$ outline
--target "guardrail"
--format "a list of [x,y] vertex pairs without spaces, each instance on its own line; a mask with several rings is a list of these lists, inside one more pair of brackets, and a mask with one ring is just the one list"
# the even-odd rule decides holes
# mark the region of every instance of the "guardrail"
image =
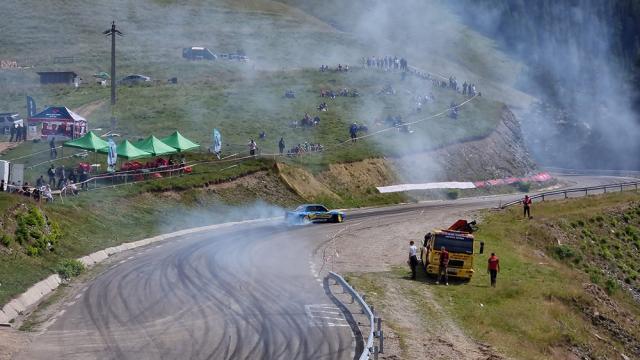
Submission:
[[553,167],[545,166],[544,169],[550,172],[565,175],[587,175],[610,176],[639,177],[640,177],[640,171],[636,170],[623,170],[601,169],[570,169],[557,167]]
[[[558,195],[564,195],[564,199],[568,198],[568,194],[573,193],[580,193],[584,192],[585,196],[588,195],[589,191],[603,190],[606,194],[607,189],[615,189],[619,188],[621,192],[626,187],[635,187],[636,192],[640,184],[640,179],[639,181],[635,181],[620,183],[608,184],[588,187],[559,190],[545,192],[533,195],[530,197],[532,200],[537,199],[541,199],[541,201],[544,201],[546,197]],[[500,205],[499,208],[504,209],[510,206],[521,204],[523,200],[516,200]]]
[[367,305],[365,301],[348,283],[343,277],[338,274],[334,272],[329,272],[328,276],[336,281],[337,284],[341,285],[343,289],[347,291],[352,297],[356,301],[359,303],[362,308],[363,313],[367,315],[369,319],[370,325],[370,331],[365,345],[362,353],[359,358],[361,360],[366,360],[370,358],[370,355],[374,353],[373,345],[375,328],[375,317],[371,308]]

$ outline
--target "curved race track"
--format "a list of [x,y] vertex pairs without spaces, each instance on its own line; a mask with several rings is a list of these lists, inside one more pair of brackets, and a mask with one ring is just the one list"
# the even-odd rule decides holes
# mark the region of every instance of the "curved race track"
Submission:
[[[352,331],[345,317],[327,294],[320,280],[310,268],[311,256],[316,249],[344,225],[334,224],[292,227],[267,222],[259,224],[240,225],[174,239],[122,255],[89,285],[74,293],[46,328],[18,358],[23,359],[326,359],[354,359],[356,345]],[[351,218],[384,218],[421,208],[426,216],[444,206],[474,209],[493,206],[515,198],[515,195],[460,200],[453,202],[433,202],[355,211],[348,214]],[[625,180],[611,177],[571,177],[576,186],[587,186]]]

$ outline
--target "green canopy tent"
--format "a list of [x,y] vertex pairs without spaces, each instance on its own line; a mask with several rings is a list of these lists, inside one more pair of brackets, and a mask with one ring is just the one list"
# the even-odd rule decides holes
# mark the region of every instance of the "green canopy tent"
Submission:
[[178,151],[176,149],[166,144],[154,136],[151,136],[146,139],[136,143],[134,145],[138,148],[155,156],[158,156],[175,153]]
[[200,145],[186,138],[177,131],[174,132],[174,133],[165,138],[161,139],[162,142],[174,148],[179,152],[186,151],[199,147]]
[[[129,160],[137,159],[141,158],[150,157],[153,155],[151,153],[144,151],[138,148],[127,140],[122,141],[116,148],[116,152],[119,158],[123,158]],[[97,150],[102,153],[108,153],[108,147]]]
[[91,131],[90,131],[85,135],[77,139],[68,141],[62,144],[63,146],[68,147],[80,148],[81,149],[93,151],[95,152],[108,146],[108,143],[104,140]]

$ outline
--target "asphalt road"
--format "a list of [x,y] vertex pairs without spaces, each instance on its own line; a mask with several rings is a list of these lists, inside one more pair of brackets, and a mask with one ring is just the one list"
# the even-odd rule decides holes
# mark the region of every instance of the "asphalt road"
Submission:
[[[344,316],[332,301],[310,263],[312,252],[345,225],[329,224],[290,227],[276,222],[231,227],[175,239],[122,255],[94,280],[68,299],[42,333],[35,337],[28,350],[19,355],[20,359],[354,359],[356,343],[352,331]],[[391,219],[405,212],[423,208],[426,216],[442,207],[457,207],[468,209],[492,207],[521,195],[508,195],[450,201],[440,201],[352,211],[347,213],[348,219],[371,218]],[[612,177],[573,177],[564,179],[574,186],[588,186],[624,181],[628,179]]]

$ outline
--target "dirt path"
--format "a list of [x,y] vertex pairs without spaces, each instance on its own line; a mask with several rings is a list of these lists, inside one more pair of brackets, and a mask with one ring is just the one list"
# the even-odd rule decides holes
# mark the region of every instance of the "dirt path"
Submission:
[[95,111],[106,103],[106,101],[104,100],[97,100],[83,105],[74,109],[73,111],[86,118],[90,117]]
[[7,153],[5,152],[16,147],[19,143],[15,142],[0,142],[0,155]]

